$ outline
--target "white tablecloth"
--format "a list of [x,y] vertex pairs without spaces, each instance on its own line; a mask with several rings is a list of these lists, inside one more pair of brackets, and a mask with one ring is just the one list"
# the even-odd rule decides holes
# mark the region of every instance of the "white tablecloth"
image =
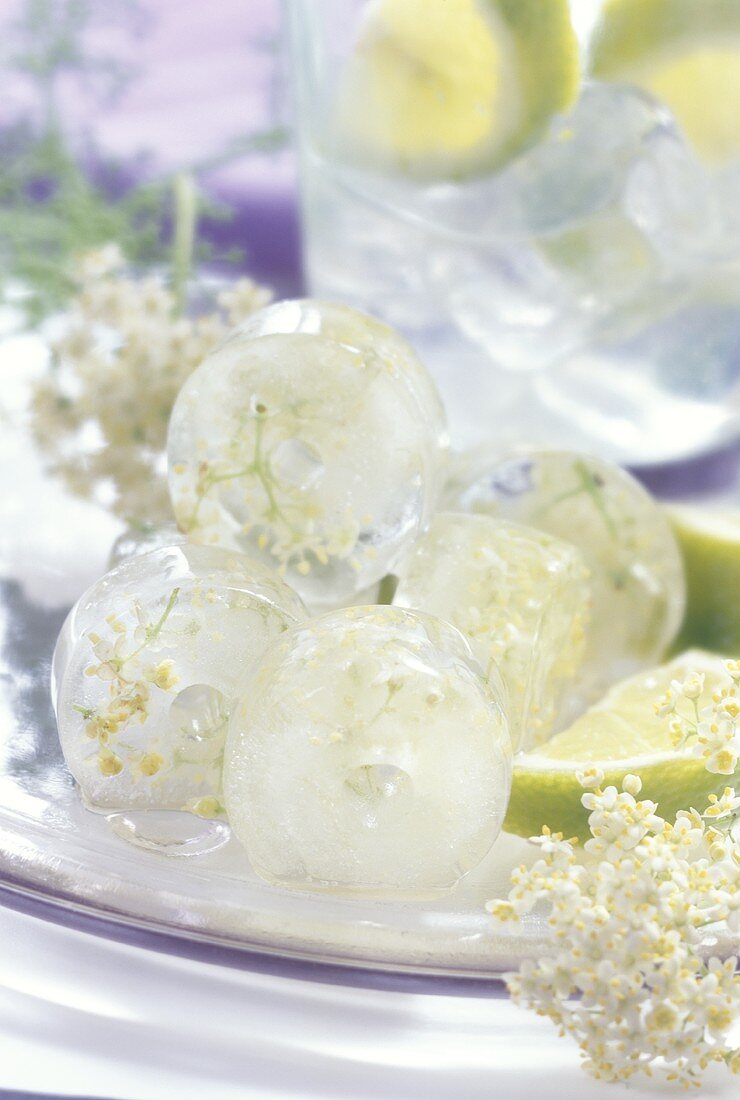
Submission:
[[[479,1100],[555,1100],[618,1099],[623,1089],[591,1082],[580,1070],[574,1045],[557,1037],[548,1023],[514,1007],[507,999],[445,996],[360,989],[250,973],[130,946],[0,908],[0,1088],[132,1100],[213,1100],[290,1097],[335,1100]],[[712,1099],[737,1097],[737,1081],[719,1069],[710,1078]],[[675,1085],[641,1086],[630,1087],[631,1100],[677,1095]]]

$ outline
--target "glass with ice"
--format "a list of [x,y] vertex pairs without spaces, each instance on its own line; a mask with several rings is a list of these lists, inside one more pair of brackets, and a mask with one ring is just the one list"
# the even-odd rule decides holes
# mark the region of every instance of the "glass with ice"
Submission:
[[731,183],[738,176],[708,172],[680,123],[656,95],[662,88],[581,79],[568,2],[503,4],[495,0],[330,0],[291,0],[290,10],[299,122],[306,269],[312,293],[360,306],[398,326],[418,349],[440,385],[449,412],[453,443],[470,446],[489,440],[578,447],[632,463],[653,463],[697,453],[725,441],[737,431],[740,379],[735,350],[740,335],[740,295],[732,287],[739,251]]

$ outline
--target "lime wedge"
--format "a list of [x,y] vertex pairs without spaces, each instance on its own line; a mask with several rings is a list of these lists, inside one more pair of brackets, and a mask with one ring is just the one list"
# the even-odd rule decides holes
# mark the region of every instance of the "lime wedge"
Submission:
[[678,645],[683,648],[692,645],[733,656],[740,656],[740,511],[720,512],[693,506],[674,506],[666,509],[683,554],[687,585],[687,609]]
[[679,753],[672,747],[667,720],[656,717],[653,706],[666,691],[673,679],[683,680],[692,670],[705,673],[705,698],[728,679],[721,658],[699,650],[690,650],[663,666],[622,681],[570,726],[535,752],[516,757],[511,797],[503,829],[525,837],[539,834],[544,824],[566,836],[588,837],[587,814],[580,801],[583,793],[575,772],[596,764],[606,773],[603,785],[620,785],[626,773],[638,774],[644,782],[641,797],[657,801],[661,815],[671,819],[679,809],[704,806],[710,794],[721,792],[730,777],[707,773],[703,761]]
[[577,94],[580,74],[577,42],[566,0],[456,0],[375,0],[367,6],[354,50],[341,77],[339,104],[339,135],[343,153],[363,163],[422,179],[453,179],[495,169],[542,135],[552,115],[569,107]]
[[598,78],[633,83],[645,89],[667,104],[701,157],[710,164],[722,164],[740,154],[740,113],[737,108],[740,98],[740,4],[735,0],[607,0],[592,43],[590,67],[592,74]]

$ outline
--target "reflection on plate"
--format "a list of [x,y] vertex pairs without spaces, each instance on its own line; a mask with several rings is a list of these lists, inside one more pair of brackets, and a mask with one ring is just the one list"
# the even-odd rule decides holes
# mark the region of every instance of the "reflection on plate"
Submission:
[[224,825],[175,814],[138,815],[122,811],[105,816],[86,810],[61,757],[49,695],[50,660],[57,635],[72,600],[104,570],[108,552],[120,527],[107,515],[66,495],[57,483],[46,477],[23,426],[29,382],[44,365],[42,346],[26,336],[6,342],[0,353],[4,379],[0,466],[13,475],[4,482],[0,519],[0,894],[49,903],[59,919],[101,918],[101,927],[139,928],[155,948],[162,932],[172,933],[197,950],[198,944],[219,945],[233,950],[399,973],[489,978],[542,951],[544,924],[535,916],[512,931],[498,932],[484,908],[486,900],[505,893],[511,868],[530,855],[527,844],[516,838],[502,836],[483,864],[465,878],[455,891],[430,903],[372,901],[272,888],[252,873],[243,850]]

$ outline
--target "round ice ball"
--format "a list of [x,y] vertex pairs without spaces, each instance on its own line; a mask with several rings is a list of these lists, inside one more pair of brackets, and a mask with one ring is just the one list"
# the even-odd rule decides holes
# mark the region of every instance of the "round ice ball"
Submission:
[[300,600],[281,579],[237,553],[212,548],[181,545],[131,557],[103,577],[81,597],[66,622],[57,644],[57,720],[62,751],[87,803],[101,807],[193,809],[200,813],[219,812],[223,750],[228,720],[242,683],[269,645],[306,614]]
[[499,833],[510,791],[512,748],[499,685],[487,682],[460,632],[435,617],[392,607],[363,607],[333,612],[294,629],[270,649],[231,719],[224,768],[224,798],[232,828],[245,847],[255,870],[268,881],[286,886],[358,891],[426,894],[449,888],[483,859]]
[[554,732],[582,663],[591,610],[590,573],[578,548],[539,530],[487,516],[441,512],[434,516],[429,527],[404,562],[394,604],[435,614],[456,626],[467,638],[486,675],[502,676],[507,692],[507,712],[514,748],[531,749]]
[[[192,541],[240,549],[278,568],[307,601],[318,606],[343,602],[391,571],[399,557],[424,527],[437,499],[444,456],[439,417],[421,397],[423,370],[415,359],[413,368],[403,369],[401,340],[395,357],[372,334],[371,322],[363,316],[354,344],[350,342],[352,313],[341,331],[312,331],[275,332],[247,326],[213,352],[185,383],[172,411],[168,447],[170,490],[178,524]],[[425,392],[435,393],[429,379]],[[322,306],[313,309],[320,319]]]
[[411,391],[422,419],[427,423],[436,437],[439,449],[447,449],[449,441],[445,410],[437,387],[413,348],[393,327],[353,307],[314,299],[279,300],[246,318],[227,338],[227,342],[240,338],[279,334],[302,333],[319,336],[329,341],[346,346],[371,359],[377,359]]
[[533,450],[503,456],[482,450],[460,458],[446,491],[446,505],[460,510],[485,513],[542,529],[577,546],[591,571],[592,612],[582,676],[582,704],[601,696],[606,686],[660,660],[680,628],[685,606],[685,584],[680,550],[668,522],[656,501],[630,474],[607,460],[569,451]]

